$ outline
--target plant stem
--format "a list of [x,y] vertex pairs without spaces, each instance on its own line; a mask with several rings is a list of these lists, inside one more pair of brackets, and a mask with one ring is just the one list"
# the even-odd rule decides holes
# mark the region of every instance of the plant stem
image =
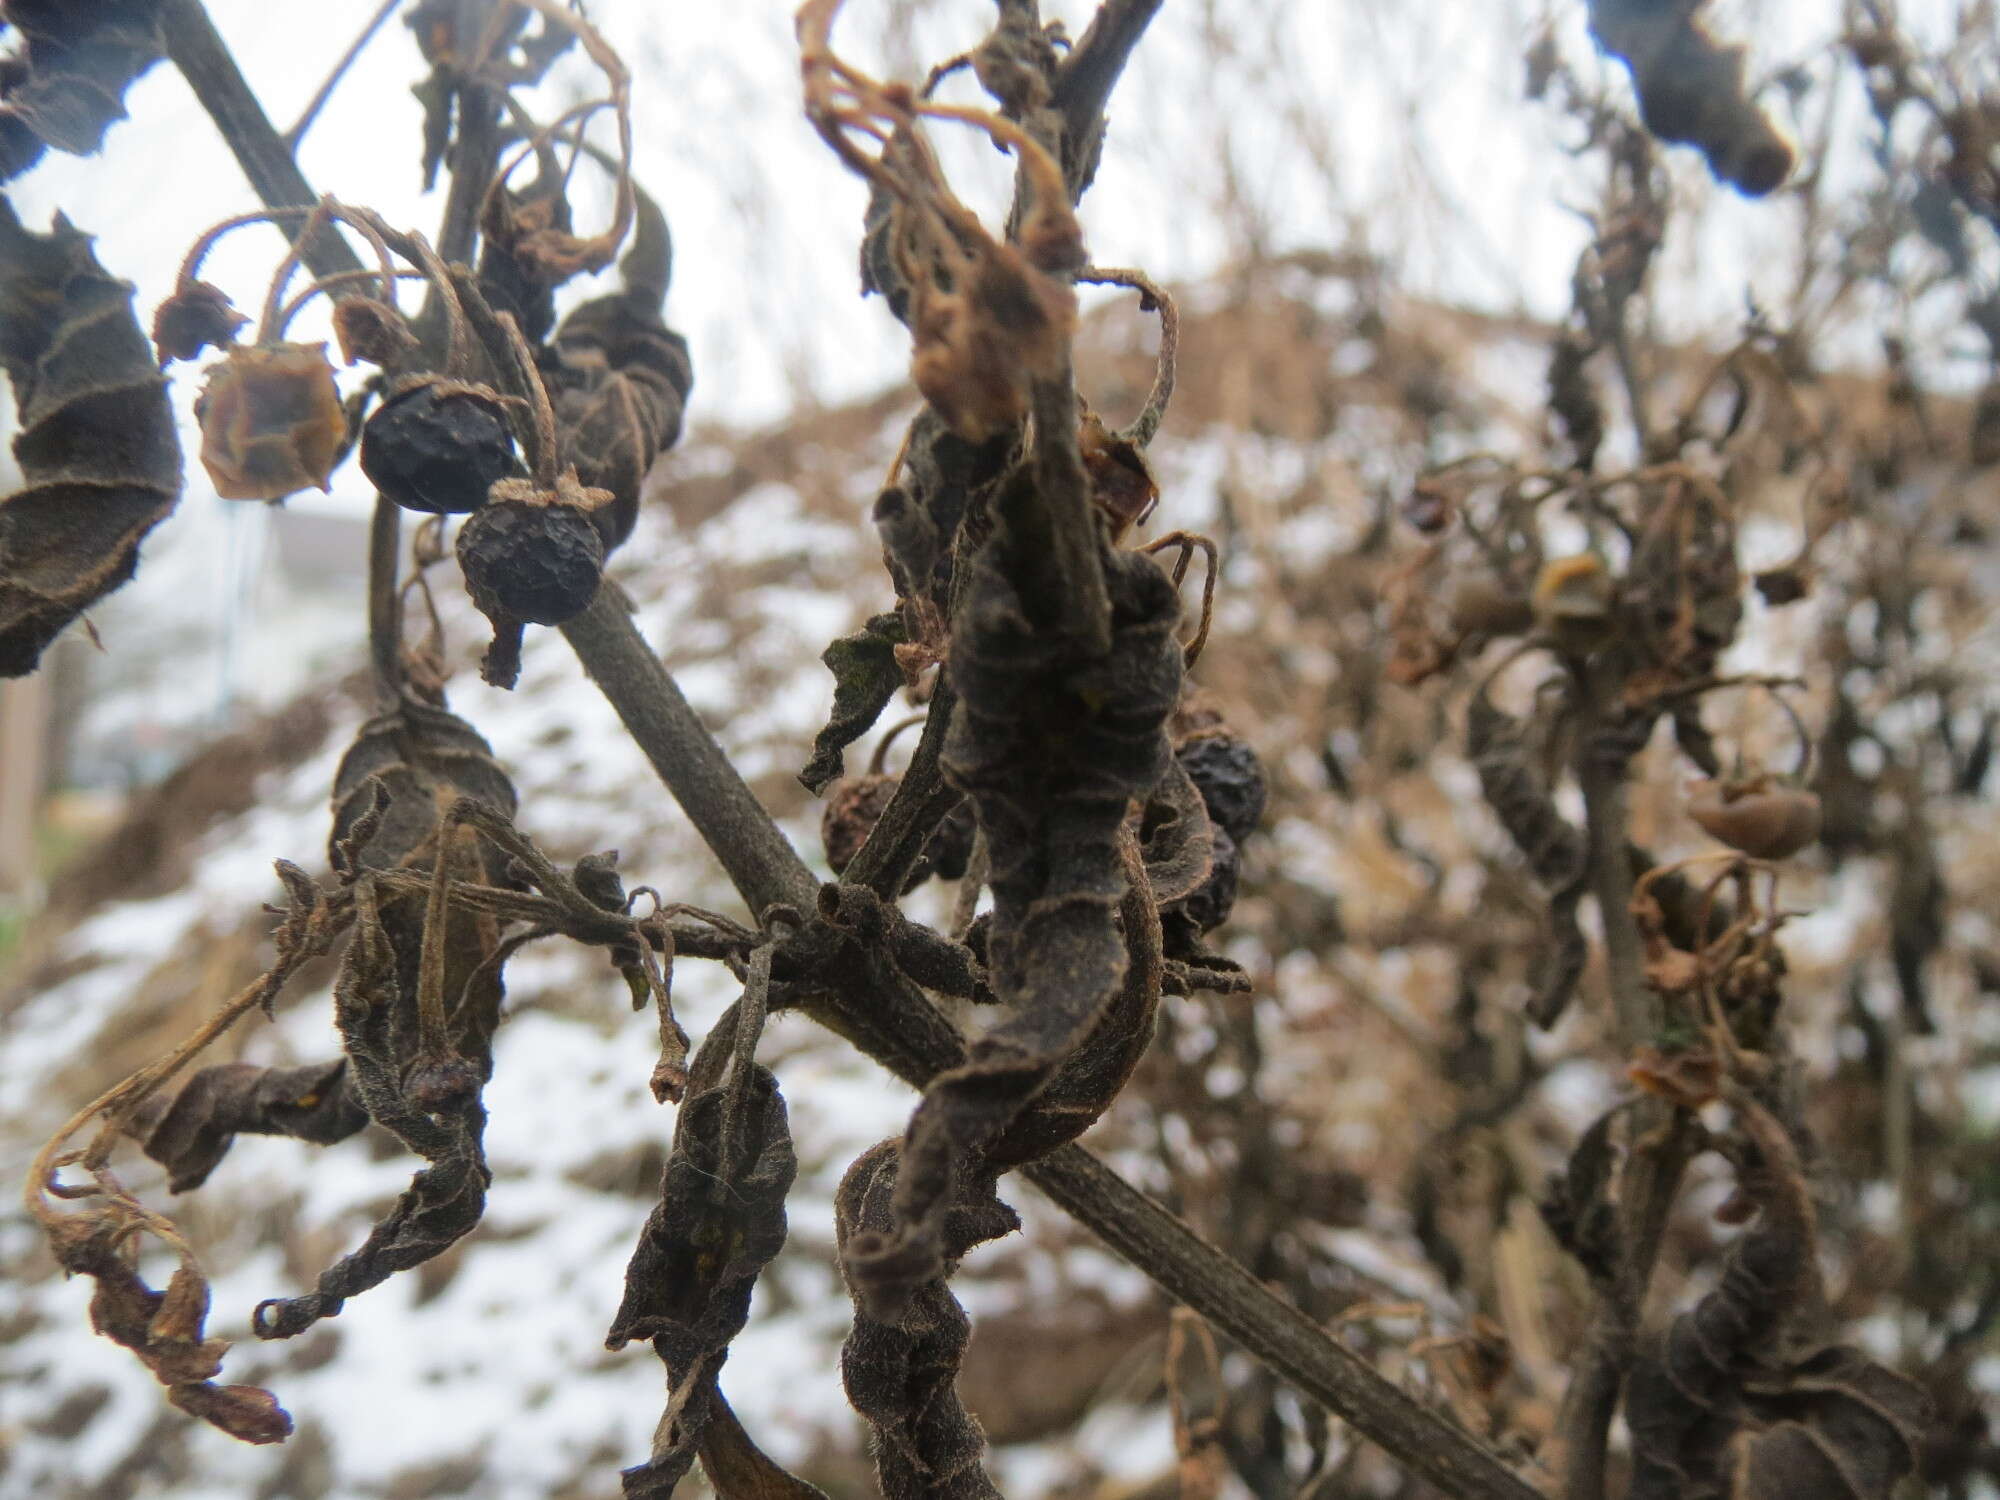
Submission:
[[1591,886],[1604,932],[1610,989],[1619,1042],[1626,1051],[1652,1040],[1659,1027],[1658,1005],[1645,984],[1640,936],[1629,909],[1635,881],[1627,857],[1624,771],[1606,765],[1593,751],[1593,736],[1586,728],[1577,762],[1577,772],[1585,806]]
[[1138,41],[1160,7],[1163,0],[1106,0],[1058,71],[1052,103],[1063,116],[1063,168],[1074,201],[1080,199],[1094,176],[1104,126],[1103,111]]
[[[248,85],[199,0],[162,0],[159,13],[167,54],[186,79],[264,205],[271,208],[312,206],[319,200]],[[324,277],[361,268],[361,260],[336,230],[326,225],[300,247],[302,257],[317,277]]]
[[[1692,1151],[1684,1113],[1656,1101],[1645,1103],[1633,1113],[1633,1129],[1640,1134],[1621,1171],[1618,1192],[1618,1260],[1612,1285],[1600,1288],[1600,1304],[1584,1362],[1572,1378],[1558,1418],[1556,1445],[1562,1470],[1564,1500],[1603,1500],[1609,1426],[1615,1414],[1624,1375],[1631,1362],[1648,1289],[1668,1219]],[[1619,683],[1602,681],[1595,674],[1578,678],[1586,701],[1575,767],[1585,806],[1591,886],[1603,929],[1616,1035],[1622,1055],[1654,1039],[1661,1025],[1660,1004],[1645,983],[1641,938],[1630,908],[1635,883],[1627,835],[1624,762],[1609,762],[1597,743],[1603,704],[1617,702]]]
[[962,797],[960,792],[945,782],[938,767],[943,744],[949,730],[957,700],[946,675],[940,671],[919,743],[890,803],[844,872],[844,881],[865,886],[885,900],[895,900],[936,828]]
[[379,704],[382,709],[393,708],[399,698],[401,686],[401,594],[397,587],[399,564],[400,508],[386,496],[377,495],[371,520],[368,569],[368,618],[370,654]]
[[604,588],[584,613],[561,628],[589,676],[598,686],[756,915],[774,904],[786,904],[806,913],[815,909],[818,884],[689,705],[655,653],[640,636],[614,588]]
[[294,124],[280,140],[287,151],[295,156],[299,144],[345,74],[398,6],[402,0],[381,0],[378,9],[336,64]]

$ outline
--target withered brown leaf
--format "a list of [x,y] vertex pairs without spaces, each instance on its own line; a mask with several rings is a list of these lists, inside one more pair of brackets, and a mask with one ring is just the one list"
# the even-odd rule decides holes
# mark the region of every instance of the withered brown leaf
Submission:
[[752,1064],[744,1092],[745,1119],[732,1160],[723,1160],[731,1089],[712,1085],[735,1028],[726,1019],[711,1032],[693,1066],[697,1088],[682,1105],[663,1181],[662,1198],[648,1219],[627,1269],[625,1294],[605,1341],[614,1350],[636,1339],[648,1339],[667,1368],[670,1398],[647,1461],[624,1471],[624,1493],[635,1499],[666,1500],[694,1462],[719,1399],[715,1383],[732,1341],[747,1321],[752,1290],[763,1269],[782,1247],[786,1236],[785,1199],[797,1170],[784,1103],[772,1073]]

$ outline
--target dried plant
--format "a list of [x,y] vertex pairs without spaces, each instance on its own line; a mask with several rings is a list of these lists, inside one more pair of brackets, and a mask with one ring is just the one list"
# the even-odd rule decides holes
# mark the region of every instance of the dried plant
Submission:
[[[153,325],[60,218],[46,236],[0,204],[0,355],[21,411],[24,488],[0,501],[0,674],[30,671],[47,643],[130,574],[181,489],[162,368],[212,353],[198,410],[203,464],[221,497],[272,501],[327,479],[350,455],[376,490],[366,599],[372,711],[330,787],[325,879],[279,859],[274,962],[186,1041],[76,1112],[36,1157],[25,1203],[64,1270],[93,1278],[92,1325],[135,1355],[181,1409],[250,1442],[281,1440],[292,1424],[271,1391],[219,1383],[198,1247],[113,1169],[126,1141],[163,1166],[174,1194],[197,1190],[223,1163],[236,1134],[334,1146],[374,1124],[420,1160],[360,1245],[291,1293],[256,1305],[261,1339],[292,1339],[398,1273],[435,1260],[479,1225],[492,1176],[483,1143],[508,962],[554,937],[601,951],[636,1006],[657,1012],[656,1099],[678,1105],[657,1205],[638,1231],[607,1347],[648,1339],[665,1367],[667,1396],[650,1454],[632,1455],[624,1492],[670,1496],[698,1461],[719,1495],[820,1493],[766,1456],[731,1408],[718,1376],[783,1243],[798,1164],[779,1069],[757,1061],[767,1020],[795,1009],[922,1091],[902,1136],[875,1145],[840,1182],[830,1233],[854,1305],[840,1376],[890,1500],[996,1494],[980,1422],[960,1396],[972,1325],[951,1281],[973,1248],[1021,1228],[1004,1198],[1021,1173],[1177,1302],[1164,1348],[1179,1493],[1388,1493],[1380,1461],[1334,1438],[1334,1417],[1405,1471],[1405,1492],[1477,1497],[1844,1495],[1886,1500],[1913,1474],[1967,1495],[1992,1446],[1935,1439],[1937,1413],[1974,1423],[1973,1353],[2000,1311],[1995,1215],[1976,1140],[1934,1120],[1919,1163],[1980,1182],[1977,1214],[1951,1224],[1948,1194],[1911,1190],[1964,1274],[1930,1276],[1914,1238],[1896,1296],[1945,1346],[1936,1370],[1907,1372],[1840,1336],[1821,1261],[1847,1248],[1815,1200],[1841,1159],[1875,1151],[1874,1138],[1821,1140],[1799,1045],[1781,894],[1791,860],[1882,860],[1894,886],[1885,939],[1904,1010],[1892,1035],[1859,1006],[1865,1066],[1909,1092],[1896,1048],[1933,1023],[1928,967],[1945,944],[1935,782],[1976,793],[1999,710],[1951,740],[1969,673],[1918,667],[1910,559],[1925,550],[1897,507],[1872,503],[1939,447],[1918,375],[1899,355],[1891,400],[1907,421],[1857,439],[1814,415],[1805,387],[1818,300],[1887,272],[1854,261],[1802,273],[1800,306],[1746,318],[1734,348],[1669,365],[1644,318],[1674,196],[1656,142],[1697,146],[1715,176],[1755,195],[1776,194],[1800,156],[1698,6],[1595,1],[1593,37],[1629,69],[1639,108],[1630,119],[1546,40],[1530,52],[1530,90],[1584,131],[1579,157],[1603,173],[1569,317],[1549,338],[1544,448],[1477,451],[1432,464],[1326,577],[1274,569],[1273,608],[1376,611],[1314,722],[1392,737],[1421,704],[1429,726],[1399,752],[1434,769],[1456,754],[1493,826],[1482,911],[1453,925],[1443,870],[1381,799],[1383,844],[1435,878],[1407,915],[1411,946],[1441,932],[1457,997],[1437,1027],[1396,1017],[1434,1099],[1414,1111],[1399,1159],[1415,1238],[1466,1315],[1356,1291],[1354,1269],[1301,1230],[1386,1184],[1332,1180],[1288,1146],[1316,1101],[1277,1083],[1249,998],[1264,977],[1211,945],[1255,884],[1261,912],[1312,893],[1292,872],[1250,870],[1258,832],[1292,768],[1271,768],[1203,689],[1229,544],[1188,530],[1134,537],[1156,508],[1175,514],[1149,452],[1179,382],[1182,311],[1145,271],[1095,266],[1077,210],[1108,141],[1104,110],[1159,0],[1107,0],[1072,40],[1029,0],[1000,0],[990,33],[925,80],[881,81],[835,46],[841,0],[807,0],[797,15],[804,111],[837,162],[867,183],[863,285],[906,327],[921,398],[869,516],[884,560],[887,606],[824,655],[833,705],[798,779],[826,799],[822,884],[779,831],[635,628],[606,560],[633,536],[653,462],[678,441],[694,383],[687,345],[664,315],[674,257],[665,212],[632,178],[635,97],[625,61],[580,11],[552,0],[424,0],[407,15],[429,68],[421,155],[427,177],[449,171],[436,239],[311,191],[194,0],[113,6],[88,19],[0,6],[26,41],[0,74],[0,181],[44,147],[94,151],[124,89],[158,54],[181,69],[265,205],[219,223],[192,247]],[[482,675],[512,688],[529,625],[559,629],[737,888],[742,920],[626,886],[614,852],[562,868],[523,829],[537,824],[480,731],[446,707],[440,617],[406,631],[429,571],[452,556],[493,630]],[[2000,229],[1993,165],[1997,93],[1925,63],[1885,9],[1860,7],[1847,36],[1891,156],[1893,117],[1918,106],[1927,181],[1971,224]],[[1130,287],[1158,315],[1159,352],[1139,417],[1115,428],[1078,388],[1078,284]],[[330,960],[339,1057],[287,1068],[191,1066],[236,1020],[269,1009],[308,964]],[[1798,676],[1733,666],[1750,627],[1746,587],[1774,611],[1827,589],[1875,605],[1872,645],[1843,622]],[[1700,1290],[1674,1280],[1699,1256],[1668,1247],[1698,1161],[1713,1152],[1734,1175],[1720,1218],[1746,1225]],[[1722,850],[1658,858],[1632,835],[1659,751],[1700,773],[1681,801]],[[1013,204],[1003,223],[982,223],[948,180],[932,133],[962,126],[1012,158]],[[1573,1141],[1529,1120],[1525,1101],[1554,1067],[1585,1057],[1618,1080],[1619,1096]],[[252,321],[202,266],[222,236],[263,226],[287,241]],[[1747,539],[1773,474],[1802,476],[1806,508],[1790,561],[1754,574]],[[741,996],[693,1049],[672,1006],[679,958],[722,964]],[[1076,1143],[1145,1120],[1177,1214]],[[601,94],[538,121],[522,101],[573,48],[602,78]],[[570,175],[585,157],[611,176],[610,222],[578,231]],[[872,765],[844,777],[848,750],[901,691],[923,712],[881,740]],[[1975,255],[1924,290],[1951,293],[2000,349]],[[1900,741],[1877,717],[1935,699],[1943,749]],[[288,328],[314,297],[331,301],[342,369]],[[932,927],[902,899],[928,879],[956,882],[952,922]],[[622,286],[557,316],[557,293],[617,260]],[[1970,462],[1991,466],[2000,407],[1990,395],[1973,420]],[[989,104],[939,101],[937,86],[968,66]],[[140,1245],[177,1259],[156,1291],[140,1275]],[[885,769],[891,737],[921,726],[901,773]],[[1526,1347],[1523,1327],[1575,1333],[1567,1349]],[[939,1002],[992,1008],[969,1036]],[[1951,238],[1913,217],[1891,239]],[[1330,785],[1354,793],[1329,733]]]

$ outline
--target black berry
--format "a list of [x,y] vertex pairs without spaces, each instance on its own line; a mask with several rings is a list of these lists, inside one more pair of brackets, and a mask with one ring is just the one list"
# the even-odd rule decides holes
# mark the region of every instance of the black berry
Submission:
[[497,498],[468,519],[459,532],[456,552],[475,603],[488,616],[503,614],[524,622],[551,625],[564,623],[586,609],[598,590],[603,562],[603,544],[585,509],[544,498]]
[[945,880],[962,880],[968,868],[977,827],[973,802],[968,798],[958,803],[941,822],[926,844],[924,862],[918,866],[919,877],[933,875]]
[[380,492],[404,508],[425,513],[459,513],[476,511],[486,502],[491,485],[518,472],[511,429],[497,398],[481,388],[435,379],[400,392],[373,413],[363,427],[359,459],[363,472]]
[[1238,844],[1249,837],[1262,819],[1267,799],[1267,787],[1259,759],[1249,744],[1227,733],[1190,738],[1178,747],[1176,754],[1202,796],[1212,822]]
[[474,603],[494,624],[495,638],[481,673],[493,685],[511,687],[518,676],[520,642],[523,623],[557,625],[572,619],[590,605],[600,585],[604,556],[603,542],[589,512],[607,499],[604,491],[581,488],[569,474],[555,493],[537,492],[527,480],[505,481],[496,486],[490,501],[466,520],[457,539],[457,556]]

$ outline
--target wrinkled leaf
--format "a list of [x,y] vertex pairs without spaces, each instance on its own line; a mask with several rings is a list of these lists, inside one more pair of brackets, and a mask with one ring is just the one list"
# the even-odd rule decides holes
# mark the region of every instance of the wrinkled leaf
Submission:
[[100,1210],[64,1218],[51,1231],[51,1245],[64,1272],[94,1280],[90,1317],[94,1330],[133,1352],[163,1386],[174,1405],[242,1441],[258,1444],[280,1442],[292,1432],[292,1421],[270,1392],[250,1385],[217,1386],[212,1381],[230,1344],[203,1334],[209,1299],[207,1282],[193,1262],[185,1259],[163,1293],[146,1285],[137,1272],[135,1254],[125,1229],[111,1213]]
[[35,164],[47,148],[81,156],[97,152],[110,125],[125,117],[124,91],[163,54],[158,18],[159,0],[10,0],[0,7],[0,19],[17,30],[23,41],[0,80],[0,183],[10,180]]
[[367,1112],[347,1086],[345,1059],[291,1068],[267,1068],[245,1063],[222,1064],[197,1071],[169,1101],[157,1095],[133,1122],[132,1132],[141,1138],[145,1152],[168,1169],[170,1190],[177,1193],[198,1188],[223,1158],[238,1133],[286,1136],[319,1144],[333,1144],[352,1136],[368,1122]]
[[1633,1446],[1632,1500],[1674,1500],[1701,1494],[1756,1500],[1809,1495],[1830,1500],[1888,1500],[1917,1462],[1931,1417],[1928,1400],[1918,1385],[1846,1346],[1821,1347],[1798,1359],[1788,1348],[1820,1311],[1822,1301],[1813,1202],[1790,1133],[1760,1103],[1739,1094],[1732,1100],[1745,1137],[1748,1165],[1739,1173],[1739,1187],[1756,1202],[1759,1217],[1730,1250],[1719,1284],[1642,1352],[1630,1375],[1625,1408]]
[[1483,686],[1468,705],[1467,756],[1475,765],[1484,799],[1524,857],[1530,874],[1550,891],[1547,947],[1535,959],[1529,1015],[1539,1027],[1550,1028],[1560,1019],[1587,964],[1588,948],[1576,915],[1587,886],[1589,869],[1584,835],[1559,814],[1549,788],[1531,764],[1523,725],[1493,705]]
[[[908,1300],[940,1273],[945,1215],[959,1194],[957,1184],[1079,1050],[1091,1043],[1130,970],[1116,915],[1129,887],[1118,845],[1130,801],[1154,789],[1173,760],[1164,726],[1180,695],[1183,670],[1177,593],[1164,571],[1144,555],[1102,549],[1102,566],[1112,605],[1110,650],[1095,656],[1067,634],[1035,624],[1011,574],[1034,577],[1049,561],[1015,545],[1003,528],[977,557],[952,635],[949,671],[962,699],[941,759],[947,778],[969,793],[988,844],[994,907],[987,942],[992,988],[1007,1017],[972,1045],[966,1063],[935,1076],[911,1121],[898,1165],[894,1231],[858,1230],[843,1252],[846,1275],[869,1300],[871,1317],[894,1323]],[[1085,1093],[1100,1113],[1124,1075],[1109,1068]]]
[[45,646],[81,612],[132,577],[143,537],[172,511],[181,489],[181,459],[164,383],[131,308],[132,287],[107,275],[92,253],[91,239],[58,215],[48,236],[27,231],[0,197],[0,364],[13,384],[21,429],[12,446],[26,485],[0,500],[0,678],[32,672]]
[[835,677],[835,697],[828,723],[815,737],[813,755],[798,779],[815,796],[844,772],[843,750],[871,728],[903,682],[903,672],[896,659],[894,648],[908,640],[902,620],[896,613],[873,616],[861,630],[830,642],[820,657]]
[[[848,1279],[855,1306],[855,1322],[841,1352],[841,1377],[851,1405],[870,1423],[878,1478],[885,1500],[998,1500],[998,1492],[983,1468],[984,1434],[958,1397],[954,1384],[970,1337],[970,1321],[946,1285],[947,1274],[972,1247],[1019,1229],[1019,1216],[993,1196],[991,1177],[978,1182],[960,1181],[960,1194],[942,1220],[938,1270],[916,1287],[893,1322],[875,1316],[873,1290]],[[850,1264],[853,1242],[863,1236],[881,1240],[896,1229],[901,1143],[889,1140],[865,1152],[847,1172],[836,1194],[836,1228],[844,1265]]]
[[[797,1170],[784,1103],[772,1073],[752,1064],[743,1092],[744,1118],[732,1161],[723,1161],[731,1089],[705,1085],[717,1075],[716,1057],[733,1035],[733,1027],[717,1025],[693,1066],[698,1088],[681,1107],[659,1203],[649,1217],[627,1268],[625,1294],[605,1340],[614,1351],[636,1339],[649,1339],[667,1369],[671,1397],[646,1462],[623,1471],[625,1495],[666,1500],[693,1463],[720,1398],[714,1384],[732,1341],[746,1323],[756,1277],[783,1246],[786,1234],[785,1199]],[[723,1442],[723,1460],[747,1461],[747,1455]]]

